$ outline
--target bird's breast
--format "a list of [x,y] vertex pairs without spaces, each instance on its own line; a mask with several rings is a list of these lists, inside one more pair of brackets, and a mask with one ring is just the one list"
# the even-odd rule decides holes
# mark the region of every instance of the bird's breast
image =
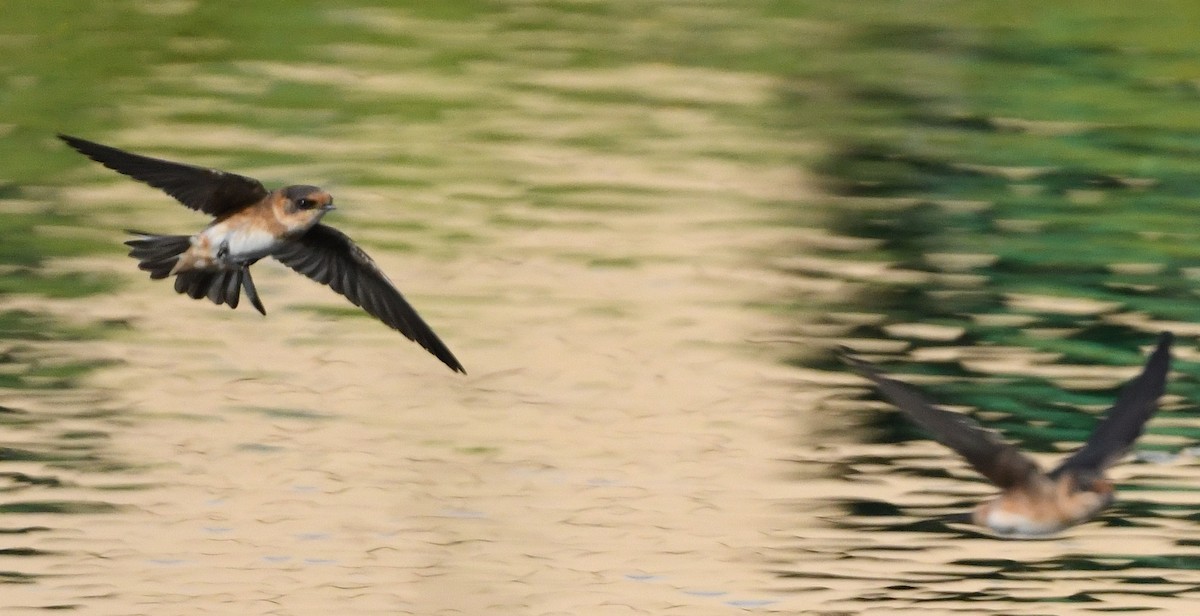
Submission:
[[216,260],[234,264],[249,262],[265,257],[277,248],[283,241],[268,229],[249,224],[236,225],[225,222],[208,227],[202,234],[211,257]]
[[975,522],[1003,535],[1031,537],[1051,534],[1093,518],[1111,503],[1113,495],[1111,490],[1076,490],[1064,481],[1053,485],[1048,480],[1046,484],[1008,491],[992,501],[982,504],[975,512]]
[[983,514],[977,522],[1001,535],[1019,537],[1036,537],[1055,533],[1071,525],[1076,522],[1055,515],[1047,516],[1033,510],[992,507]]

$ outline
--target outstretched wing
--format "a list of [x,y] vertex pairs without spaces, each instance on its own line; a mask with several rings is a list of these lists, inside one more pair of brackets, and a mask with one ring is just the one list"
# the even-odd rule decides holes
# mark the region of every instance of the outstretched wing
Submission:
[[866,362],[847,356],[847,361],[863,375],[872,381],[883,395],[896,406],[910,419],[933,435],[935,439],[961,455],[980,473],[1002,489],[1023,485],[1042,472],[1038,464],[1011,445],[1002,442],[964,415],[936,408],[910,387],[880,374],[874,367]]
[[60,133],[59,138],[76,150],[106,167],[162,190],[189,208],[216,216],[259,202],[269,193],[258,180],[227,172],[144,156]]
[[325,284],[392,328],[419,344],[454,370],[465,374],[465,370],[450,351],[373,262],[348,236],[327,225],[317,224],[297,240],[288,243],[272,255],[287,266],[317,282]]
[[1162,332],[1156,348],[1149,357],[1141,373],[1125,385],[1116,401],[1082,447],[1053,470],[1051,476],[1057,476],[1064,472],[1099,473],[1122,457],[1135,440],[1142,434],[1145,424],[1158,409],[1158,399],[1163,395],[1170,362],[1170,347],[1173,341],[1173,333]]

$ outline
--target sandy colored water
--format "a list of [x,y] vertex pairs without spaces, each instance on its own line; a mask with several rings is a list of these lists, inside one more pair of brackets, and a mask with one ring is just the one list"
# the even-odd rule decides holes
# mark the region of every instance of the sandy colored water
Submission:
[[[454,375],[416,346],[367,318],[324,316],[295,306],[345,306],[341,298],[273,263],[255,266],[268,317],[189,300],[139,275],[122,256],[66,265],[128,273],[129,285],[119,294],[56,306],[80,319],[130,319],[132,332],[89,347],[90,354],[120,361],[89,381],[126,414],[109,442],[110,455],[138,466],[120,479],[137,489],[102,492],[99,499],[120,506],[120,512],[68,518],[40,515],[5,517],[12,525],[44,525],[57,530],[27,536],[29,546],[57,552],[31,562],[40,580],[4,592],[5,610],[79,604],[93,613],[327,614],[331,613],[528,614],[725,613],[738,606],[795,604],[797,599],[777,592],[762,555],[766,539],[791,524],[777,493],[785,485],[788,451],[797,428],[796,395],[779,360],[788,349],[771,339],[783,323],[749,304],[771,297],[786,280],[769,270],[765,251],[788,237],[761,211],[725,203],[719,195],[756,188],[757,178],[699,170],[667,179],[693,185],[688,197],[626,211],[528,212],[529,228],[485,229],[487,240],[452,258],[374,249],[377,259],[466,366],[470,376]],[[140,199],[154,219],[178,227],[193,216],[148,192]],[[113,476],[84,476],[79,491],[90,499]],[[435,221],[444,228],[477,223],[452,218]],[[345,211],[356,213],[353,197],[338,195]]]

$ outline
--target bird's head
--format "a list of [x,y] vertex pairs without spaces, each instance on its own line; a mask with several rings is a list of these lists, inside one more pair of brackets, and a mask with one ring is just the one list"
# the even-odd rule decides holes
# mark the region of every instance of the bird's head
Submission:
[[333,198],[329,193],[318,187],[306,185],[293,185],[279,190],[275,201],[276,215],[279,220],[287,226],[290,233],[297,233],[305,231],[317,223],[325,214],[334,209]]

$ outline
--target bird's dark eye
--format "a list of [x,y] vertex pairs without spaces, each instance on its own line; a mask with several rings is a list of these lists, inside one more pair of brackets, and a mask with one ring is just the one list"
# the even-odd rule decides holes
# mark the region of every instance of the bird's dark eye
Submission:
[[316,205],[314,201],[310,199],[304,198],[300,198],[295,203],[298,209],[312,209]]

